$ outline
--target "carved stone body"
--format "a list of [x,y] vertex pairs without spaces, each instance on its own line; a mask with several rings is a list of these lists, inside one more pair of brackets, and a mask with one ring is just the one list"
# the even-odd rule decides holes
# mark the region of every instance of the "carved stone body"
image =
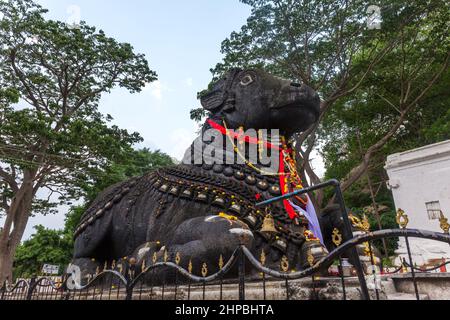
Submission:
[[[255,203],[281,194],[279,179],[275,176],[264,175],[245,164],[196,164],[188,162],[192,155],[203,151],[205,147],[219,142],[220,138],[206,140],[200,137],[187,152],[183,164],[164,169],[112,186],[103,192],[85,213],[76,232],[74,263],[91,272],[98,266],[116,259],[133,256],[140,265],[144,259],[149,265],[155,252],[161,262],[165,253],[168,260],[175,261],[176,253],[180,254],[180,265],[186,267],[191,260],[194,272],[199,275],[202,263],[207,263],[210,272],[217,271],[220,254],[226,261],[240,242],[245,243],[257,257],[264,250],[267,257],[266,265],[278,270],[281,257],[287,256],[291,269],[299,269],[307,265],[306,252],[312,252],[318,259],[326,252],[315,242],[305,242],[304,232],[307,227],[307,221],[301,217],[296,221],[289,218],[281,202],[270,205],[269,209],[274,218],[278,231],[276,236],[271,237],[259,232],[266,214],[255,208]],[[234,69],[216,83],[211,90],[201,98],[203,107],[209,111],[210,118],[221,125],[227,124],[229,128],[280,129],[282,134],[287,136],[306,129],[318,119],[320,100],[318,96],[311,88],[274,77],[260,70],[242,70]],[[203,126],[203,132],[211,127],[208,122]]]

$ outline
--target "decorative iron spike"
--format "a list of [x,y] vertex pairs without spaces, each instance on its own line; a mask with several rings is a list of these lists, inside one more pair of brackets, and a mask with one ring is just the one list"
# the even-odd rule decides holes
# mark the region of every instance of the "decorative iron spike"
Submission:
[[188,271],[191,275],[192,274],[193,268],[192,260],[190,258],[188,266]]
[[343,239],[341,233],[340,235],[340,231],[336,228],[335,227],[332,233],[332,241],[336,247],[339,247],[341,244]]
[[104,264],[103,270],[107,270],[108,266],[108,264],[106,260]]
[[224,262],[222,254],[221,254],[219,258],[219,263],[218,263],[220,271],[221,269],[222,271],[224,264]]
[[205,263],[203,263],[201,271],[202,276],[205,277],[207,276],[208,272],[207,264]]
[[307,260],[311,268],[313,266],[314,262],[314,257],[312,253],[311,248],[309,248],[308,253]]
[[114,259],[111,264],[111,269],[114,270],[116,266],[116,262]]
[[141,270],[141,272],[144,272],[146,268],[145,259],[142,261]]
[[396,221],[399,226],[403,229],[405,229],[407,226],[409,222],[408,216],[403,209],[398,209],[397,212]]
[[263,266],[265,265],[266,259],[266,255],[264,249],[262,249],[260,257],[260,261]]
[[363,244],[364,248],[364,252],[365,256],[371,257],[370,256],[370,251],[371,251],[370,249],[369,242],[364,242]]
[[179,265],[181,261],[181,257],[180,252],[177,252],[175,258],[175,262],[178,266]]
[[446,218],[441,209],[440,214],[440,216],[439,220],[440,224],[440,228],[442,229],[445,234],[449,234],[450,226],[450,224],[448,222],[448,218]]
[[401,265],[402,273],[407,273],[408,271],[407,266],[406,268],[405,260],[403,260]]
[[100,266],[97,266],[95,274],[97,276],[100,272]]
[[289,262],[287,257],[285,256],[283,256],[280,264],[281,270],[284,272],[288,272],[289,268]]
[[363,218],[361,222],[361,226],[363,230],[363,231],[368,232],[370,231],[370,223],[368,219],[367,215],[364,214]]
[[166,249],[164,252],[164,262],[167,262],[168,260],[168,253]]

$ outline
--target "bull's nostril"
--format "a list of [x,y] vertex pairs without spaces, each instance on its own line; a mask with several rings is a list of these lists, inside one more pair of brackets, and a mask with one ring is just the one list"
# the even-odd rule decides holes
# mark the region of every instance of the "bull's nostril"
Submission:
[[292,81],[291,86],[297,87],[301,87],[301,85],[302,84],[293,82]]

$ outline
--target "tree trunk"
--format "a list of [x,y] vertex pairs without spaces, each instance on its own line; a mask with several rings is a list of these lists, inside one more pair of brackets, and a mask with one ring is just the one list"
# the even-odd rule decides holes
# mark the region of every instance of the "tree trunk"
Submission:
[[12,282],[12,270],[15,253],[18,246],[19,245],[26,227],[31,211],[32,203],[34,196],[32,180],[29,174],[24,174],[24,182],[16,194],[11,203],[10,209],[7,212],[6,218],[2,232],[0,235],[0,284],[3,284],[5,280]]
[[6,280],[9,284],[13,282],[12,278],[13,256],[12,252],[6,247],[2,245],[0,248],[0,288],[4,283]]

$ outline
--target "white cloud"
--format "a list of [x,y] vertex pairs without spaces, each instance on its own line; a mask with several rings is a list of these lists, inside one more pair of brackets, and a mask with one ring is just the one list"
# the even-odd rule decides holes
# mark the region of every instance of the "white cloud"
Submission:
[[314,171],[320,178],[323,178],[326,172],[324,160],[320,153],[316,150],[313,150],[310,157],[311,164]]
[[190,77],[186,79],[185,78],[185,82],[186,86],[191,87],[192,87],[193,83],[193,79]]
[[178,160],[181,161],[187,149],[191,145],[193,141],[197,136],[196,132],[197,128],[195,123],[191,129],[191,130],[184,128],[178,128],[174,130],[170,133],[169,137],[172,147],[169,151],[169,154],[174,157]]
[[150,83],[147,83],[143,89],[144,92],[149,92],[156,100],[161,101],[163,100],[164,94],[164,93],[169,92],[171,91],[168,85],[164,83],[159,80],[157,80]]

